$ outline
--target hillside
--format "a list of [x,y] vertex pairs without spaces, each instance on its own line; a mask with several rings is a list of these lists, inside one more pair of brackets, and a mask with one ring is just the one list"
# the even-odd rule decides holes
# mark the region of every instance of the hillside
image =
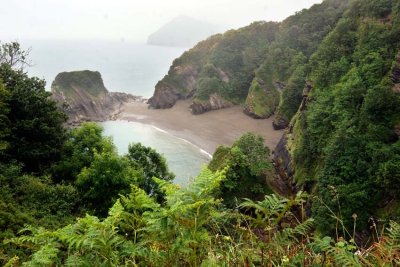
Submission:
[[298,97],[299,85],[304,86],[304,73],[300,66],[305,63],[318,46],[321,41],[335,25],[342,14],[348,1],[329,0],[305,10],[299,12],[280,23],[268,22],[256,22],[246,27],[236,30],[231,30],[223,34],[213,36],[206,40],[201,42],[174,61],[167,75],[156,85],[154,94],[149,103],[154,108],[169,108],[179,99],[193,99],[192,112],[196,114],[237,104],[243,105],[245,113],[256,118],[267,118],[275,112],[276,108],[280,105],[278,119],[284,121],[279,127],[284,128],[296,110],[288,110],[294,106],[286,103],[286,95],[291,98],[295,94],[295,105],[302,99]]
[[398,220],[400,216],[399,188],[400,156],[399,126],[400,122],[399,72],[400,32],[400,1],[361,1],[351,1],[351,3],[338,23],[321,43],[304,68],[307,83],[301,97],[301,104],[292,107],[298,109],[291,122],[286,134],[277,150],[276,159],[282,167],[281,172],[286,173],[295,188],[306,190],[314,195],[320,201],[313,201],[312,214],[316,219],[319,231],[332,232],[335,219],[329,215],[340,213],[346,226],[350,227],[354,222],[354,212],[357,219],[357,228],[364,229],[377,218],[382,221]]
[[124,93],[110,93],[105,87],[100,73],[96,71],[83,70],[85,71],[62,72],[57,75],[51,86],[52,96],[64,110],[67,113],[70,123],[75,123],[85,121],[101,121],[108,118],[118,111],[121,104],[125,102],[134,101],[140,98]]
[[220,31],[220,27],[204,21],[181,15],[181,16],[176,17],[169,22],[164,25],[159,29],[148,37],[147,44],[153,45],[168,46],[179,46],[188,47],[192,46],[198,42]]

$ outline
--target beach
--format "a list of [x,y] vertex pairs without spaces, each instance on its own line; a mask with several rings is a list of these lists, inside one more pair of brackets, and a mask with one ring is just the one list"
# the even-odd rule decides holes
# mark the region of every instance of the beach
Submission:
[[142,102],[134,102],[126,103],[121,106],[120,112],[118,119],[143,123],[151,125],[167,132],[179,138],[185,139],[204,150],[209,154],[213,154],[216,148],[220,145],[230,146],[243,134],[247,132],[252,132],[263,136],[266,144],[272,151],[281,138],[283,131],[275,131],[272,126],[273,117],[268,119],[258,120],[249,117],[242,112],[242,107],[236,106],[229,108],[207,112],[200,115],[192,115],[189,109],[191,100],[180,100],[171,109],[149,109],[147,104]]

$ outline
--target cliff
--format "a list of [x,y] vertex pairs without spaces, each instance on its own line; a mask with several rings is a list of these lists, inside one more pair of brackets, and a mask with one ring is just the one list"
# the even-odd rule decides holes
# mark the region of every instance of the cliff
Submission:
[[103,121],[111,118],[119,112],[119,109],[122,104],[127,102],[140,100],[142,98],[125,93],[109,92],[105,87],[100,73],[96,71],[83,70],[85,71],[62,72],[57,75],[51,86],[52,98],[57,101],[69,117],[68,123],[78,123],[84,121]]

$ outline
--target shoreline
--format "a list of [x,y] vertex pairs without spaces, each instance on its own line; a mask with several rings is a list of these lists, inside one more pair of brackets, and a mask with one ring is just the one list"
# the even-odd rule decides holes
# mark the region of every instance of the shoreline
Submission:
[[133,102],[123,103],[119,110],[118,115],[113,118],[115,120],[122,120],[143,123],[151,126],[157,130],[164,132],[182,140],[198,148],[200,152],[210,157],[219,145],[231,146],[241,135],[247,132],[253,132],[264,137],[266,144],[272,152],[283,134],[283,130],[277,131],[273,129],[272,124],[273,117],[268,119],[258,120],[249,117],[242,112],[242,108],[238,106],[212,111],[199,115],[192,115],[189,110],[190,100],[180,100],[171,109],[149,109],[147,104],[142,102]]
[[[202,154],[206,155],[209,159],[212,159],[212,154],[211,154],[195,144],[188,140],[180,137],[178,137],[165,130],[153,125],[148,125],[150,126],[156,130],[169,135],[182,141],[189,144],[190,145],[194,147],[199,150]],[[127,121],[130,122],[132,121]]]

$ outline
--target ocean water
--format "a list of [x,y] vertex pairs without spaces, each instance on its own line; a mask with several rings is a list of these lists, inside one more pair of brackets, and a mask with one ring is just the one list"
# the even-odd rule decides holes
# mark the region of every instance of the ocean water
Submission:
[[162,130],[149,125],[135,122],[121,121],[108,121],[100,124],[104,127],[104,135],[113,137],[113,140],[120,154],[126,154],[128,151],[128,144],[135,142],[139,142],[146,146],[155,147],[157,151],[165,156],[170,170],[176,175],[175,183],[185,187],[190,180],[190,178],[196,177],[203,165],[208,163],[211,155],[185,140],[178,138]]
[[[181,47],[177,48],[171,47],[154,46],[120,41],[70,41],[22,40],[21,44],[24,49],[31,48],[30,58],[34,65],[26,70],[30,75],[45,79],[47,83],[46,89],[50,90],[51,84],[57,74],[64,71],[87,70],[100,71],[104,84],[109,91],[125,92],[146,97],[150,97],[153,93],[156,83],[163,78],[175,58],[179,57],[186,49]],[[170,170],[176,174],[175,183],[185,186],[190,178],[197,176],[203,164],[209,162],[209,157],[198,148],[185,141],[146,124],[122,121],[110,121],[102,123],[105,130],[105,135],[112,136],[120,154],[125,154],[128,148],[128,144],[132,142],[140,142],[155,149],[166,157]]]
[[157,82],[162,79],[167,72],[174,59],[180,56],[188,48],[155,46],[121,41],[75,41],[45,40],[22,40],[21,44],[24,49],[31,47],[30,59],[32,60],[33,66],[27,69],[29,74],[47,80],[46,89],[50,90],[51,84],[57,74],[64,71],[86,70],[98,71],[101,73],[105,86],[109,91],[130,93],[148,98],[153,94],[154,88]]

